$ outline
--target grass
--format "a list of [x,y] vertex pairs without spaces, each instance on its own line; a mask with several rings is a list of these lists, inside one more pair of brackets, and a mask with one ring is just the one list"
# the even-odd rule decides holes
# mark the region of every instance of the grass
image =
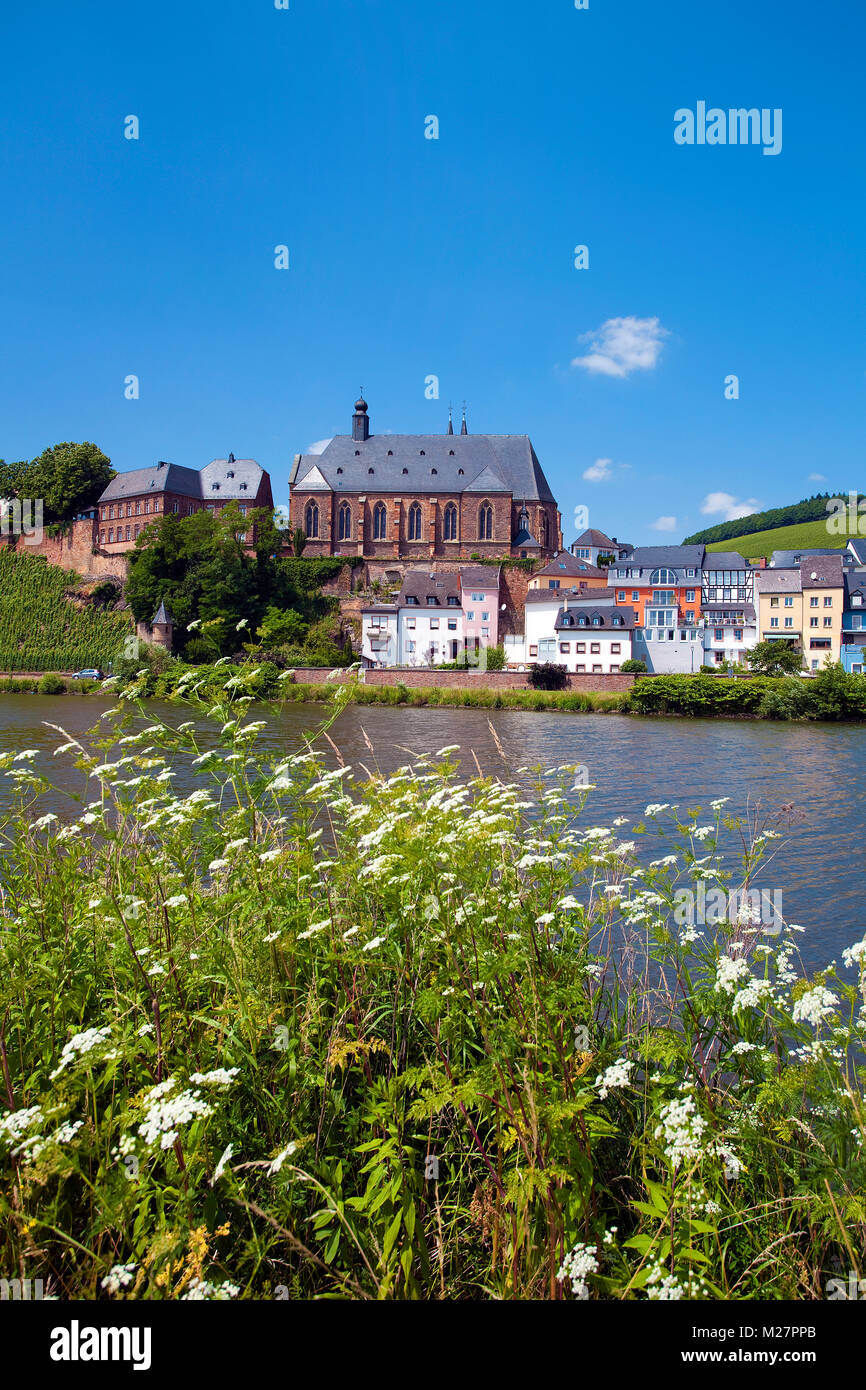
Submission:
[[[715,542],[707,546],[708,551],[732,551],[740,554],[748,560],[763,556],[769,559],[773,550],[794,550],[806,553],[810,550],[845,549],[849,536],[842,536],[828,532],[826,520],[817,520],[732,538],[728,540]],[[856,532],[850,538],[857,538]]]
[[[866,944],[855,940],[840,962],[807,979],[798,963],[796,927],[757,925],[753,904],[703,924],[681,910],[696,888],[751,893],[782,827],[727,817],[723,801],[701,810],[651,806],[639,822],[596,826],[570,767],[535,769],[531,794],[504,763],[468,781],[445,748],[381,776],[372,743],[363,768],[346,768],[329,731],[346,695],[338,696],[325,727],[299,754],[261,754],[243,674],[215,704],[180,702],[169,724],[123,699],[96,739],[80,743],[57,729],[57,758],[73,761],[81,781],[62,818],[45,809],[46,770],[29,749],[0,758],[17,803],[2,821],[0,966],[0,1266],[63,1298],[640,1299],[821,1299],[837,1262],[858,1268],[866,1227],[862,1070]],[[635,858],[641,836],[659,847],[649,868]]]

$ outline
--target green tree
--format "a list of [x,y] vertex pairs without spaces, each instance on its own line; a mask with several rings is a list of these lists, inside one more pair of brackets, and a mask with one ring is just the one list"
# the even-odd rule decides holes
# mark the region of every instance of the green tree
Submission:
[[800,647],[781,640],[766,640],[759,643],[747,653],[747,660],[752,671],[768,676],[795,674],[802,669],[802,653]]
[[82,509],[94,505],[115,474],[108,457],[93,443],[64,442],[50,447],[27,465],[11,465],[12,472],[6,479],[13,482],[15,496],[43,500],[45,523],[52,524],[68,522]]

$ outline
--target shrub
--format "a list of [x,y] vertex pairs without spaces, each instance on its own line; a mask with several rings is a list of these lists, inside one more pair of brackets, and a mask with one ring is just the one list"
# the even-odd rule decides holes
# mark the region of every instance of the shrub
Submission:
[[641,659],[630,658],[621,663],[620,670],[623,673],[629,673],[640,674],[648,672],[646,662]]
[[38,693],[45,695],[56,695],[66,693],[66,685],[64,681],[54,674],[44,674],[40,680],[38,686]]
[[486,648],[486,655],[487,669],[490,671],[500,671],[504,669],[505,665],[505,650],[502,644]]
[[536,690],[559,691],[566,688],[568,681],[568,675],[566,667],[552,663],[534,663],[529,670],[529,685]]

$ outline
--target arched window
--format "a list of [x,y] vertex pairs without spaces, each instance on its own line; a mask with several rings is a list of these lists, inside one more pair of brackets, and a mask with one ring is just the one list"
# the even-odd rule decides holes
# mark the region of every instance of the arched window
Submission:
[[612,626],[622,626],[623,624],[622,618],[616,615],[612,616]]
[[664,584],[676,585],[677,581],[677,575],[673,570],[666,568],[660,568],[652,572],[650,578],[650,584],[653,586]]
[[593,626],[601,626],[602,622],[600,617],[597,616],[593,618]]
[[422,534],[422,524],[421,505],[414,501],[410,506],[408,514],[408,539],[411,541],[417,541],[421,540]]
[[373,540],[385,540],[387,537],[387,521],[386,508],[384,503],[380,501],[376,503],[373,512]]
[[578,625],[583,626],[587,626],[587,621],[586,617],[582,616],[578,619]]
[[446,541],[456,541],[458,538],[458,516],[456,504],[450,502],[446,505],[444,516],[443,536]]
[[562,626],[573,626],[574,621],[572,617],[568,615],[564,615],[562,619]]
[[305,532],[308,539],[314,539],[318,538],[319,532],[319,510],[316,504],[311,502],[307,506],[305,512]]
[[550,525],[549,518],[546,512],[542,514],[542,540],[543,544],[546,548],[549,547],[550,531]]
[[344,502],[340,505],[338,517],[338,537],[340,541],[346,541],[351,539],[351,510],[349,504]]
[[493,536],[493,511],[491,505],[485,501],[481,506],[479,512],[479,519],[478,538],[481,540],[490,540]]

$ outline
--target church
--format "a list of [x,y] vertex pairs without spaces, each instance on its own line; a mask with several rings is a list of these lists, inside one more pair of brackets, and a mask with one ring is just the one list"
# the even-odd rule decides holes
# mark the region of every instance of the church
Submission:
[[292,530],[299,529],[306,535],[305,557],[341,555],[417,561],[512,557],[546,560],[563,548],[560,511],[527,435],[469,434],[465,414],[459,435],[449,417],[448,431],[440,435],[372,434],[366,400],[357,400],[352,419],[352,434],[333,437],[320,453],[296,455],[290,477],[290,515]]

